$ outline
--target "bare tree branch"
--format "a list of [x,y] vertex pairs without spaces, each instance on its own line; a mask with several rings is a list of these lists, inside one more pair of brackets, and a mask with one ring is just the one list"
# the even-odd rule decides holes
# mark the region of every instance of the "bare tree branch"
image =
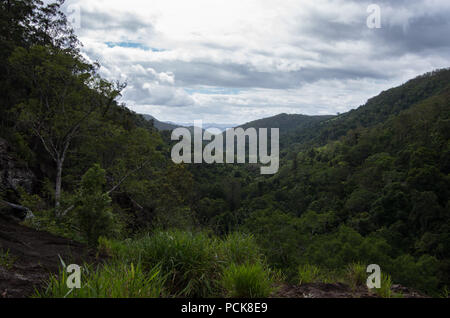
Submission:
[[[147,160],[140,165],[135,169],[131,171],[127,174],[116,184],[108,191],[105,193],[109,195],[116,190],[131,176],[136,173],[150,163],[150,160]],[[71,205],[66,209],[62,212],[60,214],[62,217],[66,215],[70,212],[75,208],[75,205]],[[132,202],[140,209],[143,210],[143,207],[130,197],[129,197]]]
[[115,191],[116,189],[120,187],[122,183],[126,181],[126,179],[127,179],[134,174],[139,171],[143,168],[148,164],[150,163],[150,160],[147,160],[144,162],[139,166],[135,169],[131,171],[122,178],[112,189],[107,192],[108,195]]

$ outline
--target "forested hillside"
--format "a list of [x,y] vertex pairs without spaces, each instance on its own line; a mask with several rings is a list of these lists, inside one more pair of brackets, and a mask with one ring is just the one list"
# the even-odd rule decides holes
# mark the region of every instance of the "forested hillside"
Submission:
[[[336,116],[281,115],[247,124],[244,128],[281,128],[281,169],[275,176],[261,176],[257,165],[175,165],[170,158],[170,133],[157,131],[150,122],[120,103],[121,93],[127,84],[103,79],[99,74],[100,65],[87,61],[80,52],[80,44],[60,10],[61,0],[47,6],[36,0],[0,1],[0,223],[18,219],[24,226],[76,241],[92,249],[102,262],[85,259],[87,277],[82,289],[73,292],[69,297],[267,297],[277,292],[275,287],[288,282],[295,284],[342,281],[356,288],[364,285],[367,264],[380,264],[387,289],[378,296],[389,297],[392,281],[434,296],[447,295],[450,284],[450,206],[449,202],[450,176],[450,69],[445,69],[426,74],[373,98],[356,110]],[[48,279],[48,286],[40,286],[34,296],[61,297],[66,296],[65,271]],[[0,245],[0,268],[14,271],[14,257]]]
[[391,117],[397,115],[404,110],[409,108],[415,104],[442,92],[448,85],[450,81],[450,74],[444,70],[428,73],[411,80],[404,84],[398,87],[390,89],[371,99],[364,105],[358,108],[337,116],[317,125],[311,129],[305,130],[301,128],[291,132],[285,142],[291,145],[297,145],[297,147],[304,147],[313,143],[317,145],[322,145],[331,140],[335,140],[345,135],[351,130],[362,128],[369,128],[377,125],[387,120]]
[[280,172],[272,177],[252,176],[248,170],[236,168],[232,173],[232,191],[227,185],[221,195],[207,195],[199,201],[199,211],[215,216],[208,221],[221,219],[225,231],[231,229],[245,229],[255,235],[273,265],[295,275],[298,265],[315,264],[326,271],[346,268],[346,264],[356,261],[378,263],[388,270],[396,281],[433,293],[449,284],[449,186],[450,70],[446,69],[423,75],[397,88],[384,92],[356,110],[316,124],[309,129],[302,128],[285,136],[284,143],[289,145]]
[[[65,232],[64,225],[78,227],[82,239],[88,239],[94,229],[98,233],[89,239],[96,241],[97,236],[115,231],[127,231],[133,228],[147,226],[152,218],[166,217],[164,210],[184,209],[189,203],[189,197],[181,190],[185,182],[189,183],[189,175],[183,168],[173,165],[168,157],[169,149],[149,122],[117,102],[126,84],[106,81],[98,75],[99,65],[90,64],[81,56],[77,40],[67,25],[65,16],[60,12],[58,3],[47,6],[41,5],[39,1],[2,1],[1,14],[1,62],[0,83],[1,138],[5,139],[14,157],[36,176],[30,194],[15,184],[2,180],[1,196],[6,202],[20,204],[32,210],[36,216],[45,220],[40,226],[58,224],[60,234],[69,235],[74,231]],[[82,177],[88,170],[92,172],[89,176],[97,179],[102,190],[91,200],[102,199],[106,205],[96,210],[96,215],[82,217],[76,210],[80,205],[94,203],[82,202],[85,198],[79,196],[84,191]],[[110,229],[112,225],[121,229]],[[92,218],[88,223],[85,218]]]

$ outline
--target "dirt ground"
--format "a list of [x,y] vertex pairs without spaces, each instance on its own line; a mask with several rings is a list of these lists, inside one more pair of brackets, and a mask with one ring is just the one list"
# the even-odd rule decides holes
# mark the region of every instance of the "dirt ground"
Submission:
[[[278,286],[277,290],[272,297],[277,298],[378,298],[378,296],[363,286],[353,289],[349,286],[341,283],[330,284],[320,283],[315,283],[311,284],[305,284],[300,286],[284,284]],[[399,285],[393,285],[391,289],[394,297],[399,294],[403,298],[425,298],[425,296],[417,292]]]
[[6,268],[0,264],[0,298],[19,298],[30,297],[34,292],[36,288],[42,288],[51,273],[57,273],[61,264],[60,257],[67,264],[77,264],[81,265],[87,260],[94,259],[94,255],[85,245],[44,232],[39,232],[33,229],[25,227],[0,217],[0,252],[6,253],[9,250],[10,259],[14,260],[11,267]]

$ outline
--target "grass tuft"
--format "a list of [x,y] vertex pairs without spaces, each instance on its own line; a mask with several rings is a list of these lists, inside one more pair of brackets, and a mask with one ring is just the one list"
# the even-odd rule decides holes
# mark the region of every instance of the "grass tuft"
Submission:
[[347,270],[345,274],[345,278],[346,280],[352,288],[355,288],[359,286],[365,286],[367,281],[367,279],[366,266],[365,266],[360,263],[353,263],[349,265],[348,264]]
[[12,269],[14,265],[18,258],[11,255],[9,250],[3,251],[5,250],[0,250],[0,266],[1,266],[8,270]]
[[273,290],[272,285],[273,283],[270,272],[266,271],[261,264],[257,263],[258,264],[248,264],[240,265],[232,264],[224,270],[222,281],[222,284],[226,291],[226,296],[233,298],[265,298],[269,296]]
[[381,276],[381,288],[377,289],[379,288],[374,289],[375,293],[380,297],[383,298],[392,298],[393,294],[392,293],[391,286],[392,288],[392,280],[390,275],[388,274],[382,273]]
[[106,264],[94,270],[89,266],[85,265],[82,270],[82,285],[80,289],[69,289],[67,286],[68,275],[65,267],[61,268],[60,272],[58,276],[52,275],[49,281],[47,288],[43,291],[36,291],[34,297],[41,298],[156,298],[166,296],[164,288],[165,278],[160,273],[160,267],[155,267],[148,271],[144,271],[140,265],[127,264]]
[[321,282],[323,277],[321,270],[316,266],[307,264],[299,266],[298,271],[298,275],[299,283],[300,285],[305,284]]
[[228,265],[233,263],[240,265],[252,263],[253,264],[262,262],[261,257],[262,253],[253,236],[245,234],[237,233],[232,233],[227,236],[222,242],[221,240],[219,246],[221,254],[224,260]]

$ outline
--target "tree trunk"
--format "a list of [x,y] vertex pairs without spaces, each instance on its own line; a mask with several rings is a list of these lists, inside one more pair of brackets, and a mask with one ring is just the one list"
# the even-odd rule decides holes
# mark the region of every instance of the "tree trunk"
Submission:
[[62,180],[63,160],[59,159],[58,159],[56,163],[57,175],[56,174],[55,189],[55,213],[56,217],[60,217],[60,206],[62,182]]

